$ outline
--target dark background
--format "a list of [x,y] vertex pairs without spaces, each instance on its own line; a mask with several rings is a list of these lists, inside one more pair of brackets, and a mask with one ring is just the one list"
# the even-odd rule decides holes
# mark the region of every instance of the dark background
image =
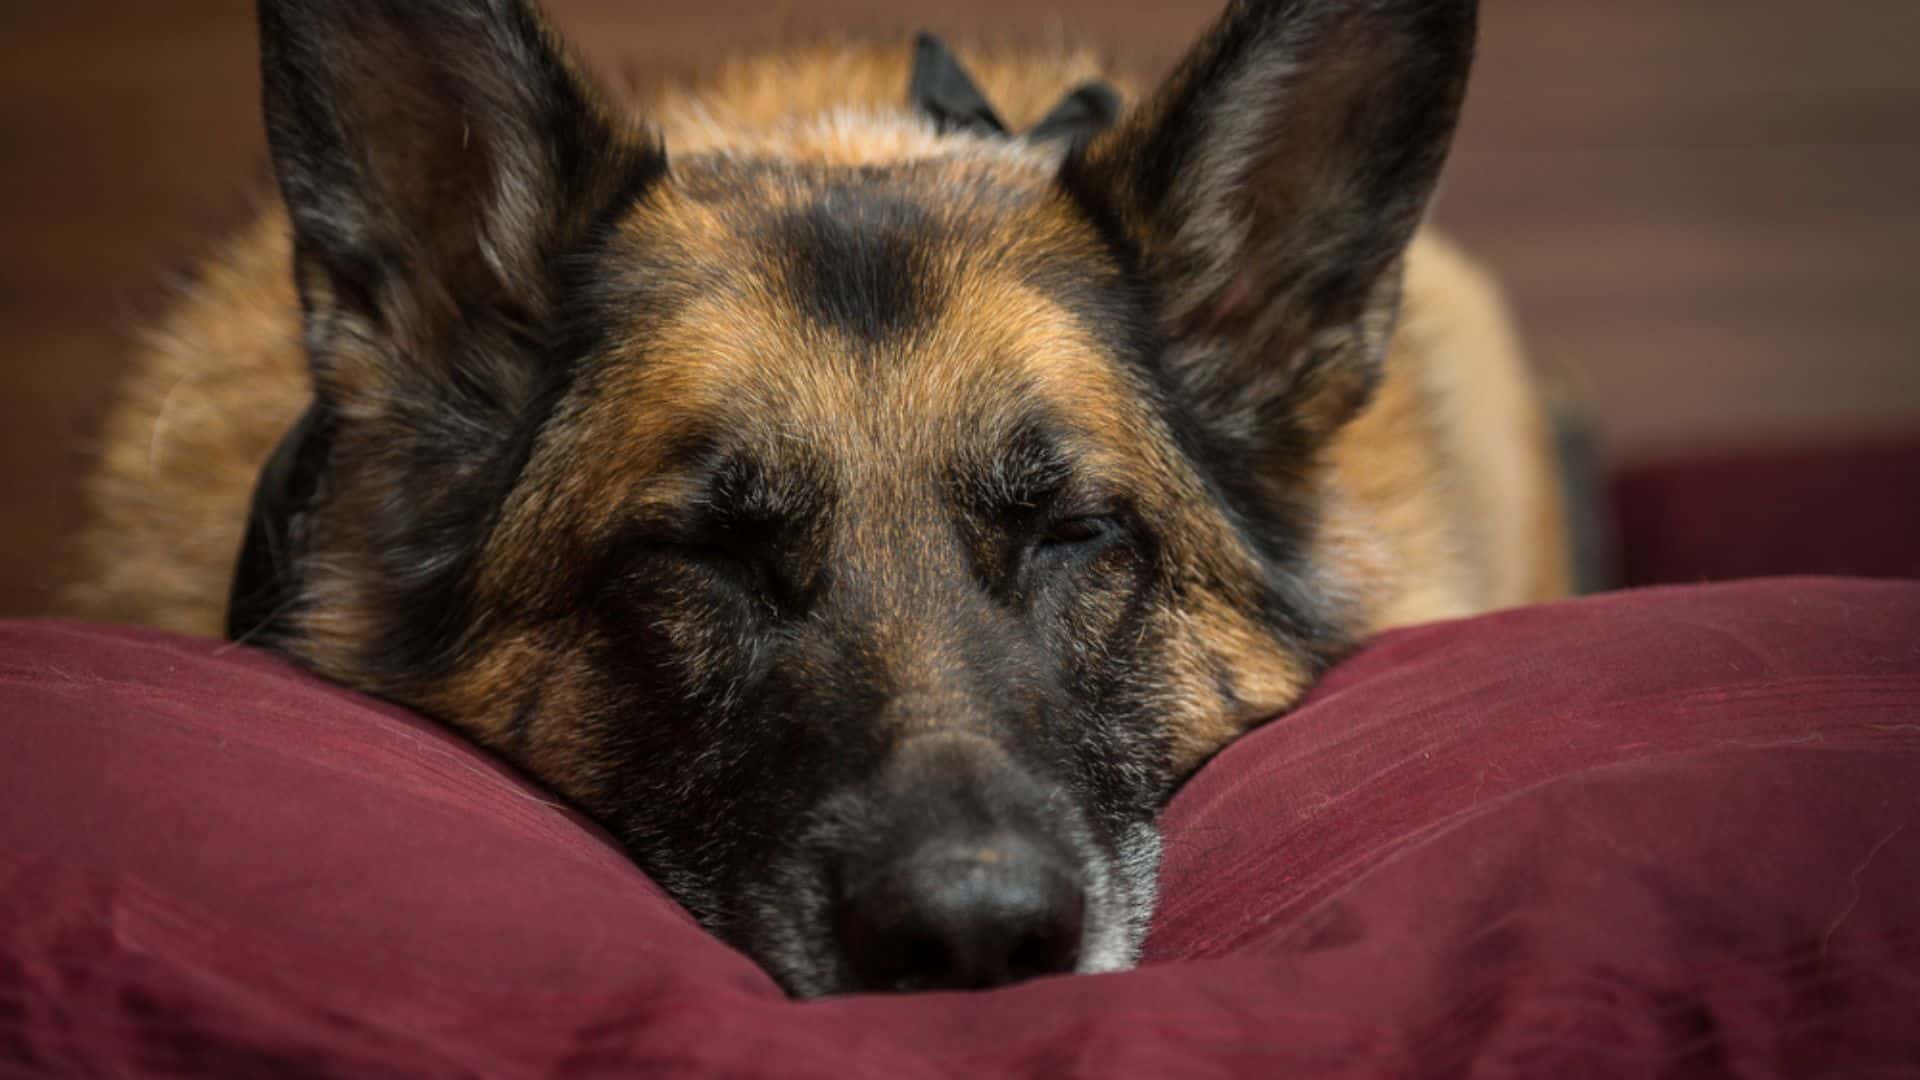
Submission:
[[[1506,280],[1535,355],[1576,373],[1595,405],[1610,459],[1626,463],[1702,447],[1832,442],[1920,428],[1920,65],[1920,4],[1910,0],[1685,0],[1483,0],[1482,60],[1437,217]],[[245,0],[21,0],[0,7],[0,382],[0,615],[40,611],[54,582],[63,536],[77,520],[77,481],[93,426],[139,326],[164,308],[167,289],[222,230],[244,219],[266,176],[259,123],[251,3]],[[557,22],[602,72],[644,79],[671,76],[733,47],[774,43],[793,28],[899,36],[923,26],[957,39],[983,34],[1014,40],[1069,31],[1158,72],[1212,19],[1217,3],[1108,0],[982,0],[958,5],[912,0],[550,0]]]

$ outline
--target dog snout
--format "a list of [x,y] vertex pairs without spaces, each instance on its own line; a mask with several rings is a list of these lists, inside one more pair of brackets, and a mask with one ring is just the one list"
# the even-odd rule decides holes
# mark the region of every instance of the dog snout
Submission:
[[932,843],[852,884],[841,903],[840,926],[848,964],[860,990],[976,989],[998,986],[1045,974],[1073,971],[1080,954],[1086,899],[1079,877],[1068,862],[1021,836],[1004,833],[973,842]]

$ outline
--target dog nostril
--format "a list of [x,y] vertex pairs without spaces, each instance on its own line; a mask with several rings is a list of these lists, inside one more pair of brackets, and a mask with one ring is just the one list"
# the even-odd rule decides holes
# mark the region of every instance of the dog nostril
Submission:
[[1024,842],[1004,842],[985,849],[943,848],[918,854],[886,868],[852,888],[840,907],[840,929],[848,963],[858,987],[870,990],[955,989],[992,987],[1040,975],[1071,971],[1079,958],[1085,903],[1084,893],[1067,867]]

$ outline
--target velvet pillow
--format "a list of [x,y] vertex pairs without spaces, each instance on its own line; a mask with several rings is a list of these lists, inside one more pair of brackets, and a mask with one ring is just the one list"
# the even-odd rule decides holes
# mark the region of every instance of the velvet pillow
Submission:
[[125,1075],[383,1076],[724,1073],[827,1077],[1205,1075],[1888,1074],[1920,1064],[1920,584],[1801,579],[1620,594],[1389,634],[1331,673],[1304,706],[1231,747],[1183,789],[1168,812],[1162,907],[1143,968],[1120,975],[1047,979],[995,992],[788,1002],[753,964],[708,937],[600,834],[531,785],[422,719],[333,688],[250,650],[139,631],[56,623],[0,623],[0,1072]]

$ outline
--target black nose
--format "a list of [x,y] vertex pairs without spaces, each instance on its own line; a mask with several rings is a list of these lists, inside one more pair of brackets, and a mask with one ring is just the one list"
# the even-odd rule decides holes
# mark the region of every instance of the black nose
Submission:
[[851,884],[841,905],[841,933],[851,971],[859,988],[870,990],[966,989],[997,986],[1043,974],[1072,971],[1079,954],[1086,898],[1076,876],[1064,862],[1019,837],[1002,835],[979,843],[944,843],[930,846]]

